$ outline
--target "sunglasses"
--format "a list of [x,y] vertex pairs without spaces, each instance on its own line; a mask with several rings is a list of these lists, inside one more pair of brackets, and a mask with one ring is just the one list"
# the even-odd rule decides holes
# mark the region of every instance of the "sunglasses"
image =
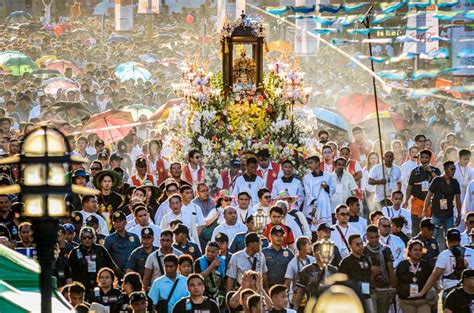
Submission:
[[391,225],[387,224],[385,225],[380,225],[384,228],[391,228]]
[[90,170],[93,171],[98,171],[102,169],[95,167],[91,167]]
[[82,239],[85,240],[92,240],[92,236],[83,236]]
[[232,198],[228,197],[224,198],[223,197],[223,201],[227,202],[231,202],[232,200]]
[[348,213],[339,213],[340,216],[350,216],[350,214]]
[[271,196],[265,196],[262,198],[267,199],[271,199]]

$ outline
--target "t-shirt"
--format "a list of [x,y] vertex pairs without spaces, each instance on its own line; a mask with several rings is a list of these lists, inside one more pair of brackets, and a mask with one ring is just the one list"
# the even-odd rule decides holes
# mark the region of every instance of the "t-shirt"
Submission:
[[339,266],[339,272],[347,275],[351,281],[357,284],[360,289],[359,291],[364,295],[364,298],[369,298],[370,294],[365,293],[370,289],[363,290],[362,285],[364,283],[370,283],[371,277],[371,263],[368,257],[364,256],[358,257],[352,254],[350,254],[342,260]]
[[473,312],[474,308],[474,294],[470,294],[466,293],[462,287],[458,287],[451,291],[447,296],[445,303],[445,308],[450,310],[456,313],[469,313]]
[[172,312],[175,313],[199,313],[203,312],[210,313],[218,313],[220,312],[218,304],[213,300],[209,298],[205,297],[203,302],[199,304],[193,303],[189,297],[185,297],[178,301],[175,305]]
[[[387,181],[385,190],[387,199],[390,198],[393,191],[397,190],[397,183],[401,181],[401,168],[393,164],[391,168],[384,166],[385,174],[385,178]],[[369,174],[369,179],[371,178],[375,180],[379,180],[383,179],[382,165],[377,163],[372,169]],[[381,183],[380,185],[375,185],[375,201],[379,202],[384,200],[384,187]]]
[[[455,195],[461,194],[460,186],[456,179],[452,178],[448,184],[445,179],[444,176],[440,176],[433,179],[429,189],[430,192],[433,193],[432,204],[432,212],[433,216],[438,217],[444,218],[453,216],[454,202]],[[444,200],[446,201],[447,209],[442,209]]]
[[[435,267],[439,268],[444,269],[442,282],[444,290],[455,286],[459,282],[459,278],[453,279],[447,278],[455,271],[456,265],[456,261],[455,257],[451,251],[452,250],[443,250],[439,255]],[[464,258],[467,263],[465,268],[474,269],[474,250],[465,247],[464,254]]]
[[[394,259],[391,250],[388,246],[379,245],[379,250],[381,247],[384,259],[384,264],[382,264],[379,254],[378,250],[375,252],[370,250],[367,245],[364,249],[363,254],[368,257],[371,263],[371,266],[379,266],[377,267],[385,266],[385,269],[387,269],[386,264],[389,260],[393,263]],[[375,276],[374,281],[374,287],[381,288],[386,288],[390,286],[390,282],[388,274],[384,275],[382,270],[378,275]]]

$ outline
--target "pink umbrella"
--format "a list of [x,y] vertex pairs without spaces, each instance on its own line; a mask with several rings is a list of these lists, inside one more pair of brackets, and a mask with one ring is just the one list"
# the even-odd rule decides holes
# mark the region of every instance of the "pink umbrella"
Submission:
[[56,77],[44,81],[42,86],[45,86],[44,91],[45,93],[55,95],[59,89],[61,89],[65,91],[74,90],[78,90],[80,89],[80,85],[75,81],[74,80],[63,77]]
[[95,133],[107,144],[115,144],[119,140],[123,139],[131,130],[134,122],[131,113],[129,112],[114,110],[109,110],[102,113],[93,115],[85,125],[84,130],[89,131]]
[[171,109],[175,106],[179,105],[184,102],[184,98],[175,98],[177,99],[172,99],[168,100],[165,104],[158,108],[155,112],[149,119],[150,120],[156,120],[156,121],[168,119],[167,118],[169,115]]
[[51,60],[44,63],[47,69],[56,70],[60,72],[64,75],[67,68],[71,68],[72,71],[74,76],[79,76],[82,72],[73,62],[64,60]]

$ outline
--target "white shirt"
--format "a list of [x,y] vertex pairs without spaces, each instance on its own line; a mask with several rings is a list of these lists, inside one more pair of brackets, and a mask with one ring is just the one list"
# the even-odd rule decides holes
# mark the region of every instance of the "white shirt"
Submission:
[[98,219],[99,225],[99,234],[101,234],[105,236],[108,236],[109,234],[108,224],[107,223],[103,217],[94,212],[95,213],[90,213],[83,210],[82,209],[81,213],[83,217],[84,225],[86,225],[86,220],[89,216],[93,215],[94,216]]
[[[453,274],[456,263],[455,258],[451,251],[449,249],[441,252],[438,256],[435,267],[437,268],[444,269],[442,277],[449,276],[452,272]],[[467,248],[465,248],[464,258],[467,263],[467,269],[474,269],[474,250]],[[442,281],[443,289],[447,289],[452,287],[456,285],[460,280],[454,280],[443,278]]]
[[[135,222],[135,218],[133,214],[134,213],[129,213],[131,214],[127,215],[127,223],[125,226],[125,230],[128,231],[137,225],[136,220]],[[155,225],[153,221],[149,215],[148,219],[148,223],[151,224]]]
[[384,237],[380,236],[380,240],[379,238],[380,243],[389,246],[391,250],[394,259],[393,266],[395,269],[399,263],[404,260],[404,254],[406,246],[405,245],[403,241],[399,237],[392,234],[387,235],[389,236]]
[[455,177],[459,183],[461,191],[461,200],[463,200],[466,193],[466,190],[469,183],[473,180],[474,180],[474,170],[469,164],[466,166],[460,166],[458,161],[457,163],[456,161],[455,166],[456,170],[454,175],[454,179]]
[[[348,224],[346,228],[344,228],[338,224],[337,224],[330,227],[334,230],[331,232],[330,240],[334,242],[335,244],[339,249],[342,259],[350,254],[349,243],[349,237],[353,234],[359,234],[358,230],[354,227],[349,224]],[[339,227],[340,231],[339,233],[338,229]],[[341,232],[342,234],[344,236],[341,236]],[[344,240],[345,237],[345,242]]]
[[401,180],[402,186],[401,190],[403,193],[405,197],[406,194],[406,189],[408,185],[408,183],[412,170],[418,166],[417,162],[410,160],[408,160],[401,165]]
[[333,211],[337,206],[341,204],[345,204],[348,197],[352,196],[352,192],[356,191],[358,187],[352,175],[346,171],[344,171],[341,177],[338,177],[335,171],[331,173],[333,182],[335,186],[335,191],[331,198],[331,207]]
[[144,227],[148,227],[152,229],[154,234],[154,238],[153,245],[159,247],[160,247],[160,235],[161,231],[160,227],[159,227],[154,224],[149,224],[146,226],[142,226],[138,224],[137,224],[129,230],[130,233],[134,233],[135,234],[140,238],[141,238],[141,232]]
[[466,194],[463,199],[460,199],[463,201],[462,206],[462,214],[465,215],[469,212],[474,211],[474,180],[472,180],[468,185],[466,190]]
[[[387,180],[386,187],[386,197],[390,198],[393,191],[397,190],[397,183],[401,182],[401,170],[398,166],[393,164],[391,168],[384,166],[385,172],[385,179]],[[382,165],[377,163],[372,169],[369,174],[369,178],[371,178],[375,180],[379,180],[383,179]],[[378,202],[384,200],[384,186],[381,184],[375,186],[375,201]]]
[[406,209],[400,207],[397,211],[393,206],[382,207],[382,212],[384,216],[390,219],[395,218],[393,217],[403,216],[405,219],[407,223],[402,227],[402,232],[405,234],[411,234],[412,230],[412,226],[411,213]]
[[[307,236],[309,239],[312,236],[310,227],[307,220],[304,216],[302,212],[294,209],[288,212],[285,217],[285,222],[283,223],[291,229],[293,233],[295,239],[301,236]],[[303,230],[302,231],[300,227],[296,220],[297,217],[298,219],[301,224],[303,228]],[[296,240],[294,244],[296,249]],[[291,212],[293,214],[288,214]],[[292,216],[295,215],[297,216]]]
[[368,180],[370,171],[366,168],[365,167],[362,171],[362,178],[360,182],[361,184],[361,190],[362,190],[373,193],[375,192],[375,186],[371,185],[368,184]]
[[159,225],[160,224],[163,217],[165,215],[171,211],[169,204],[169,199],[167,199],[159,206],[157,211],[156,211],[154,219],[155,223],[155,224]]
[[257,175],[255,181],[246,181],[243,174],[242,176],[241,176],[239,176],[236,180],[235,186],[232,195],[236,197],[237,197],[240,192],[244,192],[244,191],[249,193],[251,197],[251,204],[254,205],[258,203],[258,190],[265,187],[265,183],[263,179]]
[[359,216],[357,222],[353,222],[349,221],[349,225],[350,225],[356,228],[361,236],[364,236],[366,232],[366,230],[368,223],[367,219],[363,218],[364,217]]
[[467,232],[467,230],[465,230],[465,231],[461,233],[461,246],[469,245],[471,244],[470,237]]
[[223,233],[227,235],[230,243],[231,242],[232,242],[235,237],[238,233],[247,232],[247,227],[243,224],[241,222],[237,221],[235,225],[228,225],[228,224],[224,222],[224,223],[216,227],[213,232],[211,238],[212,241],[214,241],[217,234],[219,233]]
[[303,186],[300,180],[294,177],[290,182],[284,182],[281,178],[277,178],[273,183],[271,195],[273,199],[277,199],[279,192],[286,191],[289,195],[293,197],[297,197],[296,203],[298,207],[303,203],[305,197],[304,192]]
[[[256,170],[261,171],[262,175],[262,179],[265,181],[263,182],[267,182],[268,174],[269,170],[274,170],[272,161],[271,163],[270,161],[268,165],[266,168],[262,168],[259,164]],[[283,172],[280,167],[279,173],[278,171],[277,176],[277,178],[280,178],[282,175],[283,177]]]
[[205,220],[201,209],[198,205],[193,202],[191,202],[186,205],[183,204],[182,209],[184,211],[186,211],[196,217],[197,224],[198,228],[200,226],[204,226],[205,224]]
[[181,213],[177,215],[171,211],[164,215],[161,221],[160,226],[161,229],[170,229],[171,222],[178,220],[182,222],[183,225],[187,226],[189,230],[189,234],[193,242],[199,245],[199,239],[197,231],[197,217],[188,212],[181,209]]
[[[306,216],[310,216],[312,208],[311,203],[316,199],[317,205],[317,215],[319,223],[332,223],[332,212],[331,208],[330,197],[335,191],[335,187],[332,178],[331,174],[323,172],[321,176],[314,176],[312,172],[304,176],[303,181],[306,197],[306,204],[303,212]],[[322,182],[325,182],[329,188],[329,195],[322,186]],[[316,225],[312,225],[312,230],[316,231]]]

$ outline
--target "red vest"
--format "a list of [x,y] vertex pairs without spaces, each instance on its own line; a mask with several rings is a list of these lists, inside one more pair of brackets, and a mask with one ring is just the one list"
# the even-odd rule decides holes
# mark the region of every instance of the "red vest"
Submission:
[[[269,170],[268,168],[266,181],[265,183],[267,189],[272,190],[273,183],[278,177],[278,175],[280,171],[280,164],[275,162],[271,162],[271,166]],[[257,170],[256,173],[256,175],[261,176],[259,177],[263,178],[263,173],[261,170]]]
[[[349,173],[353,176],[354,176],[356,172],[355,169],[356,161],[352,159],[351,158],[348,162],[347,166],[346,168]],[[356,191],[356,196],[361,200],[363,196],[362,192],[359,185],[358,184],[358,188]]]
[[222,170],[220,175],[223,182],[223,188],[221,189],[225,189],[230,191],[235,185],[236,178],[240,175],[236,175],[233,179],[231,179],[229,170]]
[[189,165],[185,165],[183,169],[182,170],[182,179],[189,183],[189,184],[193,185],[193,183],[199,183],[204,182],[205,175],[204,174],[204,168],[201,164],[198,170],[198,178],[197,182],[193,182],[192,176],[191,172],[189,168]]
[[[138,175],[133,175],[131,178],[133,186],[138,187],[142,186],[142,181],[136,176]],[[145,179],[143,180],[148,180],[153,183],[154,183],[154,179],[153,175],[147,174]]]
[[164,158],[159,158],[155,161],[155,165],[156,173],[153,173],[153,172],[148,161],[147,166],[147,173],[152,175],[156,178],[157,184],[158,185],[159,185],[166,180],[169,176],[168,170],[165,167],[165,163],[166,159]]
[[[324,167],[325,163],[323,159],[320,163],[320,170],[323,171],[324,171],[325,167],[325,165]],[[332,166],[332,170],[331,172],[335,170],[336,164],[335,166],[335,161],[334,161]]]

